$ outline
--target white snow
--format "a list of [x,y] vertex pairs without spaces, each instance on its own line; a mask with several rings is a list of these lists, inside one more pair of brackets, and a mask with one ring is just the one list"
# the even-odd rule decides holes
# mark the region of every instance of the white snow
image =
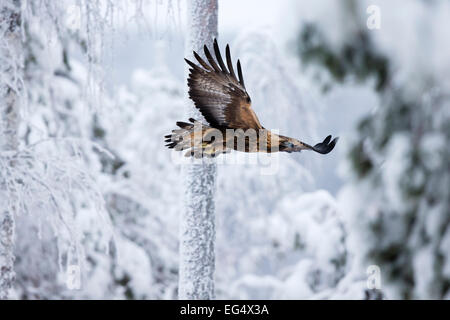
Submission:
[[[338,83],[318,66],[319,78],[300,61],[296,51],[302,22],[312,22],[321,28],[331,48],[338,50],[365,23],[368,1],[358,1],[354,11],[335,1],[243,1],[231,0],[204,11],[205,2],[215,4],[215,0],[192,0],[189,9],[183,1],[21,1],[24,22],[18,38],[5,38],[5,20],[0,22],[0,264],[8,270],[0,278],[0,296],[15,299],[175,299],[179,297],[202,299],[368,299],[367,270],[372,264],[380,267],[383,298],[450,298],[450,240],[449,112],[449,3],[445,1],[396,3],[384,0],[377,3],[381,10],[381,29],[368,32],[376,48],[389,59],[393,74],[387,94],[374,91],[374,79],[363,82],[354,77]],[[202,54],[202,46],[217,36],[222,50],[228,42],[235,62],[239,57],[253,107],[264,126],[312,144],[330,134],[341,137],[335,151],[325,156],[307,152],[259,157],[233,153],[225,163],[193,166],[178,163],[175,153],[165,149],[163,139],[178,122],[190,117],[201,118],[187,97],[185,56],[192,59],[192,49]],[[374,128],[361,144],[373,166],[364,177],[358,176],[347,154],[362,137],[356,126],[367,116]],[[81,268],[81,288],[73,291],[67,286],[69,266]],[[402,114],[390,104],[397,94],[410,104],[407,112]],[[18,106],[17,113],[6,115],[7,105]],[[322,92],[322,81],[333,84],[327,92]],[[386,133],[386,145],[379,146]]]

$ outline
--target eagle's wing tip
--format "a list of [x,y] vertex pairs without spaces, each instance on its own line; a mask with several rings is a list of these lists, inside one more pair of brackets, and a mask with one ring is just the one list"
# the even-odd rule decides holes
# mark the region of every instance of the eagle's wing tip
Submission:
[[312,149],[317,152],[323,154],[327,154],[331,152],[334,148],[339,139],[339,137],[335,137],[330,143],[332,136],[330,135],[323,140],[323,142],[316,144]]

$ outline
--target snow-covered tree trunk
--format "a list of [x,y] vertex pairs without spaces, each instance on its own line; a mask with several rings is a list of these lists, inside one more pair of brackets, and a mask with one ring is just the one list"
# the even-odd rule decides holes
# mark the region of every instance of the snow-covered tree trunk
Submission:
[[[3,163],[3,168],[14,165],[10,159],[10,154],[17,150],[18,142],[19,107],[20,103],[19,99],[20,83],[21,58],[22,54],[20,49],[21,45],[20,0],[12,0],[10,1],[3,1],[0,5],[0,117],[0,159]],[[14,254],[13,250],[14,240],[14,222],[15,200],[7,191],[6,176],[9,170],[3,170],[0,173],[0,299],[7,299],[15,277],[14,270]]]
[[[216,173],[216,165],[212,163],[197,164],[187,165],[184,171],[185,179],[185,209],[180,218],[180,257],[179,280],[179,299],[214,299],[214,280],[215,258],[214,252],[215,230],[214,196]],[[193,50],[202,55],[204,44],[211,45],[213,38],[217,37],[218,5],[217,0],[188,0],[187,18],[188,24],[185,56],[193,61]],[[188,117],[202,119],[200,113],[195,109],[193,104],[187,96],[186,101],[188,109],[187,113]],[[186,65],[186,76],[189,71]]]

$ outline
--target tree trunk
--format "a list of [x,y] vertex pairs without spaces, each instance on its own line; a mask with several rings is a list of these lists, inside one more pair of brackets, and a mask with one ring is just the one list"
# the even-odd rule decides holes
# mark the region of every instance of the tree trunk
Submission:
[[[214,298],[214,280],[215,258],[214,253],[215,229],[214,196],[216,173],[216,163],[203,163],[201,164],[189,164],[184,168],[185,184],[185,210],[180,218],[180,257],[179,280],[179,299],[194,299],[205,300]],[[185,56],[193,61],[193,50],[203,56],[203,45],[211,46],[214,38],[217,37],[217,21],[218,5],[217,0],[188,0],[187,18],[188,24]],[[195,108],[191,100],[186,95],[186,100],[188,111],[186,116],[202,120],[201,114]],[[189,69],[186,65],[186,77]]]
[[[18,133],[20,97],[19,93],[21,86],[19,79],[22,67],[21,59],[22,55],[21,48],[21,32],[20,9],[20,0],[3,1],[0,5],[0,159],[5,166],[13,166],[10,155],[16,151],[18,147]],[[0,173],[0,299],[7,299],[15,277],[14,268],[14,222],[15,198],[7,189],[7,181],[12,179],[8,175],[8,170],[3,170]]]

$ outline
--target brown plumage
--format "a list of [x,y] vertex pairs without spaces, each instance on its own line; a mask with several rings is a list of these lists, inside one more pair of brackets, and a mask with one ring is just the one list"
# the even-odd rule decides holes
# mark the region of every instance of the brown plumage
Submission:
[[237,61],[237,77],[233,67],[229,46],[226,46],[226,66],[223,60],[216,39],[213,44],[216,61],[205,44],[204,51],[208,63],[195,52],[193,53],[198,65],[187,59],[185,60],[191,68],[188,79],[189,93],[190,97],[209,125],[205,125],[193,119],[189,119],[191,123],[177,122],[180,129],[173,130],[171,134],[166,136],[167,146],[178,151],[189,149],[185,156],[201,157],[206,156],[211,157],[227,152],[232,149],[245,152],[295,152],[303,150],[312,150],[324,154],[329,153],[334,147],[338,138],[330,142],[332,136],[328,136],[322,143],[311,146],[296,139],[275,134],[264,128],[251,107],[251,99],[245,87],[240,60]]

